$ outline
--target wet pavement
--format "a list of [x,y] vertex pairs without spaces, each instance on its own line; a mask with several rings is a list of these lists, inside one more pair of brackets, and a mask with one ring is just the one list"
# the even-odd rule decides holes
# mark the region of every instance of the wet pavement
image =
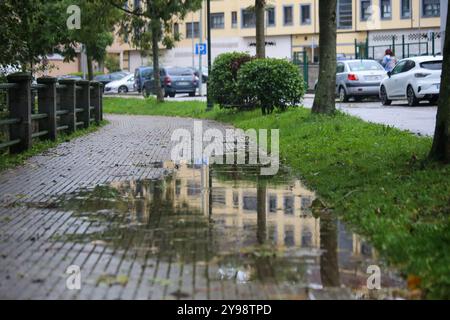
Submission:
[[[380,102],[375,99],[367,99],[360,102],[336,103],[336,108],[351,115],[356,116],[368,122],[383,124],[424,136],[433,136],[435,128],[437,110],[437,106],[430,105],[426,102],[422,102],[419,106],[413,107],[409,107],[406,101],[394,101],[391,106],[383,106]],[[314,95],[306,95],[304,101],[304,106],[311,109],[314,99]]]
[[[0,298],[29,299],[389,299],[409,297],[399,273],[385,265],[370,244],[321,207],[313,192],[308,189],[285,168],[275,177],[264,178],[259,175],[259,168],[248,166],[203,165],[199,166],[176,165],[166,160],[170,144],[166,137],[172,127],[193,125],[191,120],[177,120],[161,117],[137,117],[115,116],[109,118],[112,123],[96,133],[53,149],[47,154],[33,158],[23,167],[1,174],[3,203],[0,207]],[[76,159],[81,167],[77,184],[69,177],[57,177],[45,193],[32,194],[34,177],[42,177],[37,182],[44,183],[46,173],[70,168],[75,171],[68,159]],[[109,143],[109,158],[90,151],[93,145],[119,133],[124,136]],[[381,290],[368,290],[369,266],[378,266],[381,271]],[[67,283],[71,276],[65,271],[72,266],[80,267],[81,290],[69,290]],[[8,188],[24,176],[31,178],[21,191]],[[141,134],[132,143],[123,140],[134,132]],[[148,137],[152,137],[153,145],[148,147]],[[5,190],[11,190],[6,198]]]

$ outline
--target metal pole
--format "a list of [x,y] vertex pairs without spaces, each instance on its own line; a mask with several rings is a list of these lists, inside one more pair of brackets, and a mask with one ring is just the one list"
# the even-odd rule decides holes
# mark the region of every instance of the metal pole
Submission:
[[[207,44],[208,64],[208,73],[211,72],[212,61],[211,42],[211,11],[210,0],[207,0]],[[210,96],[209,91],[208,89],[207,91],[207,110],[212,110],[213,108],[213,102]]]
[[195,48],[194,25],[194,15],[195,14],[191,13],[192,17],[191,22],[191,26],[192,50],[192,68],[196,69],[195,68]]
[[[203,74],[202,69],[202,56],[200,48],[199,49],[199,92],[200,98],[203,94],[202,86],[203,88],[202,77]],[[199,27],[199,44],[201,45],[203,42],[203,3],[202,6],[200,10]]]

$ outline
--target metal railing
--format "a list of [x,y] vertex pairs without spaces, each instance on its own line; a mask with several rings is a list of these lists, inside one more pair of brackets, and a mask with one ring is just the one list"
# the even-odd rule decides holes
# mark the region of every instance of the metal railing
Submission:
[[[32,76],[27,73],[18,73],[7,76],[8,83],[0,83],[0,90],[6,91],[8,117],[0,119],[0,126],[7,127],[7,137],[0,141],[0,151],[8,147],[10,153],[19,153],[32,147],[34,139],[49,140],[56,140],[58,135],[63,132],[70,133],[81,127],[86,129],[93,123],[99,124],[103,119],[103,85],[98,82],[82,80],[78,81],[70,79],[59,80],[51,77],[45,77],[37,79],[37,84],[32,84]],[[34,107],[37,101],[37,108]]]

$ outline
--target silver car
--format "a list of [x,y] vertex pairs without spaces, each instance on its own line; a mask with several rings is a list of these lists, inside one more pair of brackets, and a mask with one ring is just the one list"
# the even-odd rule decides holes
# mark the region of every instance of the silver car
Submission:
[[387,73],[379,63],[373,60],[349,60],[345,61],[338,61],[337,65],[336,84],[336,92],[341,102],[348,102],[351,97],[358,101],[365,97],[374,96],[379,96],[379,88],[383,79],[387,77]]

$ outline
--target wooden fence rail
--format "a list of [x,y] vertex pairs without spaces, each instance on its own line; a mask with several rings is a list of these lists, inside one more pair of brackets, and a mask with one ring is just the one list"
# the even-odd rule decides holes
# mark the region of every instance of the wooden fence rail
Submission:
[[8,83],[0,84],[0,90],[5,90],[7,94],[8,118],[0,120],[0,126],[9,126],[7,141],[0,141],[0,149],[9,148],[9,153],[19,153],[32,147],[33,139],[38,138],[44,140],[48,139],[54,141],[61,132],[71,133],[80,128],[87,128],[93,123],[99,124],[103,119],[103,85],[98,82],[82,80],[78,81],[69,79],[60,80],[50,77],[37,78],[37,84],[32,85],[32,76],[27,73],[17,73],[7,76]]

